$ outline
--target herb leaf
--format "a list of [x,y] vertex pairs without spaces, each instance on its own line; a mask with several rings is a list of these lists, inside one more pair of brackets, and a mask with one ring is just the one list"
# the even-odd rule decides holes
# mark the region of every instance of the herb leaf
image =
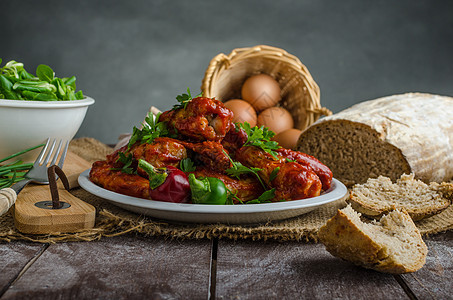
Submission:
[[196,169],[194,165],[194,162],[189,158],[185,158],[180,161],[180,169],[184,172],[194,172]]
[[54,79],[55,74],[53,70],[48,66],[43,64],[39,64],[36,70],[36,74],[38,78],[42,81],[45,81],[49,83]]
[[266,191],[256,199],[246,202],[246,204],[254,204],[267,203],[271,203],[271,201],[269,201],[275,197],[275,188],[273,188],[271,189]]
[[168,136],[169,132],[165,122],[159,122],[158,120],[161,114],[162,113],[158,113],[155,117],[151,112],[145,119],[141,130],[136,127],[133,128],[133,132],[128,144],[128,149],[137,142],[146,143],[150,143],[156,138],[161,137]]
[[131,153],[130,152],[127,156],[126,154],[122,152],[118,152],[119,156],[117,160],[117,162],[119,162],[123,164],[123,167],[121,168],[115,168],[112,170],[119,170],[127,174],[133,174],[134,170],[131,166],[131,165],[133,161],[133,157]]
[[[193,99],[191,95],[190,90],[191,89],[187,88],[187,94],[184,93],[180,95],[176,96],[176,100],[180,103],[173,106],[172,110],[180,109],[181,108],[186,109],[188,103]],[[194,98],[201,97],[202,95],[202,93],[199,94],[194,97]]]
[[269,180],[271,182],[275,179],[277,175],[280,170],[280,167],[277,167],[270,173]]
[[9,61],[5,66],[0,68],[0,97],[13,100],[35,100],[44,101],[67,100],[75,100],[84,98],[82,91],[75,92],[75,77],[65,78],[61,79],[56,77],[54,72],[48,65],[39,65],[36,70],[37,77],[25,71],[23,63],[13,61]]
[[226,173],[231,176],[239,179],[239,176],[243,174],[251,173],[255,174],[263,169],[253,167],[251,168],[247,167],[243,165],[239,162],[232,162],[233,165],[234,166],[226,170]]
[[240,204],[244,204],[244,202],[237,196],[237,192],[235,193],[234,193],[230,190],[227,187],[227,192],[228,194],[227,199],[225,204],[228,205],[234,205],[234,201],[236,198]]
[[55,93],[57,90],[56,86],[47,82],[43,81],[26,80],[22,80],[18,82],[17,82],[13,85],[13,89],[19,91],[30,91],[40,93]]
[[263,169],[252,167],[250,168],[243,165],[241,164],[243,163],[233,161],[229,155],[223,150],[224,153],[229,159],[232,164],[232,167],[226,170],[225,169],[226,174],[236,178],[240,180],[240,175],[250,173],[254,174],[257,178],[263,187],[265,189],[267,188],[266,187],[260,177],[258,173],[258,172],[262,170]]
[[266,127],[263,126],[259,127],[256,126],[252,128],[248,122],[238,123],[239,127],[240,127],[247,133],[248,137],[246,143],[242,146],[255,146],[260,148],[264,151],[272,155],[277,160],[277,154],[274,150],[281,148],[276,141],[271,141],[271,138],[276,134],[271,131]]
[[7,99],[11,99],[15,100],[19,98],[18,97],[17,95],[13,90],[13,83],[9,80],[10,78],[6,76],[2,75],[0,75],[0,90],[5,97]]
[[264,201],[268,201],[273,198],[275,197],[275,188],[273,188],[264,192],[263,193],[257,200],[261,202],[259,203],[263,203]]

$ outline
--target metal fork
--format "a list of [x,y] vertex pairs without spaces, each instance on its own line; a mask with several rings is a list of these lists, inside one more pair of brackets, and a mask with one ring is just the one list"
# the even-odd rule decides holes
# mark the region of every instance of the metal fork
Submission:
[[18,182],[9,188],[0,189],[0,216],[7,212],[10,207],[14,204],[19,193],[28,183],[33,182],[44,184],[49,184],[47,172],[50,167],[55,164],[62,168],[67,152],[69,144],[67,140],[62,151],[64,141],[60,140],[56,151],[54,151],[58,141],[55,138],[52,142],[49,138],[34,163],[32,167],[26,174],[24,177],[25,179]]
[[[28,183],[33,182],[43,184],[48,184],[49,182],[47,172],[48,168],[53,165],[57,165],[62,168],[67,152],[69,144],[69,141],[63,142],[63,140],[60,140],[56,149],[57,141],[55,138],[53,141],[48,138],[46,143],[32,167],[26,174],[24,177],[25,179],[14,184],[11,188],[18,194]],[[62,148],[64,143],[64,148]]]

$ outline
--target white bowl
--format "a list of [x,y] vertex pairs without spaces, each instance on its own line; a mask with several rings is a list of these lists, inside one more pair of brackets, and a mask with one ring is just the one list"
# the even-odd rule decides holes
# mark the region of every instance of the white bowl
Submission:
[[[0,99],[0,159],[44,142],[48,138],[64,139],[70,141],[77,132],[84,119],[89,105],[92,105],[95,101],[91,98],[86,96],[83,100],[59,101],[51,101],[47,102],[41,101],[11,100]],[[21,157],[24,160],[33,160],[39,152],[39,149]]]

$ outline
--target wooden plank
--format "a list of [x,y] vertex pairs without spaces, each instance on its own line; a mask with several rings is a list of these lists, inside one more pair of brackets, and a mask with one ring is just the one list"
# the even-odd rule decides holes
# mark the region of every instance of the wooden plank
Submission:
[[68,150],[67,155],[63,166],[63,170],[68,180],[69,185],[70,189],[77,187],[79,187],[78,180],[79,174],[91,167],[91,163],[90,163],[84,159],[75,154]]
[[4,294],[2,299],[120,299],[165,299],[169,298],[186,299],[207,299],[209,289],[209,277],[211,253],[211,241],[175,240],[165,240],[161,238],[148,238],[132,236],[121,237],[107,238],[94,242],[70,242],[51,245],[20,279]]
[[322,244],[309,244],[293,242],[287,243],[268,242],[262,243],[243,241],[232,242],[228,241],[219,241],[217,253],[217,266],[216,293],[217,299],[357,299],[409,299],[392,275],[380,273],[355,266],[332,256],[325,250]]
[[425,241],[428,247],[428,254],[426,263],[423,268],[416,272],[415,273],[407,274],[401,276],[408,286],[413,292],[418,299],[453,299],[453,230],[445,233],[441,234],[425,239]]
[[[20,232],[30,234],[45,234],[57,232],[72,232],[83,229],[92,228],[95,222],[95,208],[91,205],[74,196],[64,189],[62,184],[59,184],[58,192],[60,200],[68,204],[69,208],[59,209],[47,209],[46,205],[37,208],[36,203],[50,202],[52,200],[49,185],[28,185],[17,197],[15,208],[15,226]],[[81,172],[90,167],[89,163],[72,152],[68,151],[63,169],[68,181],[69,187],[74,187],[78,186],[77,179]]]
[[35,204],[40,202],[47,201],[51,203],[52,199],[48,185],[34,185],[25,188],[19,195],[15,204],[14,217],[14,222],[18,231],[29,234],[46,234],[58,232],[72,232],[83,229],[93,228],[95,221],[96,211],[95,207],[74,196],[62,187],[59,188],[59,197],[61,201],[69,204],[69,208],[57,209],[48,209],[36,206]]
[[41,244],[19,241],[8,243],[0,243],[0,297],[17,277],[28,263],[30,262],[43,251],[46,246]]

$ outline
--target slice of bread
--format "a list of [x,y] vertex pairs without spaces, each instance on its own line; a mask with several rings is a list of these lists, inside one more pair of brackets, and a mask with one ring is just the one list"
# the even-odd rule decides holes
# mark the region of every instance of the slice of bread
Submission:
[[423,240],[419,231],[408,214],[403,210],[394,210],[381,218],[379,222],[365,223],[361,221],[360,214],[355,211],[349,204],[345,209],[338,210],[337,214],[332,218],[319,230],[318,235],[320,241],[326,246],[326,250],[333,255],[363,267],[386,273],[401,274],[403,273],[414,272],[421,268],[426,262],[427,247]]
[[393,184],[389,177],[380,176],[375,179],[370,179],[364,184],[357,184],[352,188],[348,202],[350,202],[353,208],[364,215],[373,218],[379,217],[393,209],[393,207],[399,208],[403,208],[407,211],[414,221],[420,220],[438,213],[450,206],[453,199],[453,183],[431,183],[428,185],[421,181],[414,179],[414,174],[408,175],[404,174]]

